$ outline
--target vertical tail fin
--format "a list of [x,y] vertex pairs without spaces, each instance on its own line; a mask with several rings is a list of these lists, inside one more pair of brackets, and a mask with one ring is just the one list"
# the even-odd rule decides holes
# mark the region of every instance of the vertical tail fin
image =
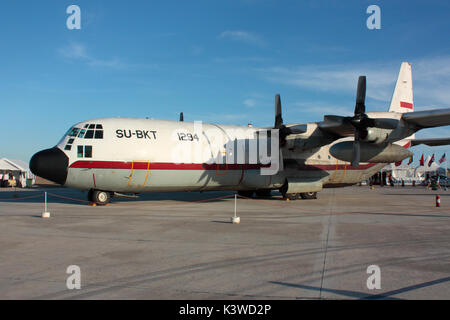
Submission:
[[402,62],[400,70],[390,105],[389,112],[394,112],[403,113],[410,112],[414,111],[413,102],[412,72],[411,68],[411,64],[407,62]]
[[[390,105],[389,112],[405,113],[414,111],[413,100],[412,72],[411,64],[407,62],[402,62],[400,70]],[[415,134],[414,134],[400,141],[394,143],[400,145],[406,148],[410,148],[411,144],[410,140],[415,138]]]

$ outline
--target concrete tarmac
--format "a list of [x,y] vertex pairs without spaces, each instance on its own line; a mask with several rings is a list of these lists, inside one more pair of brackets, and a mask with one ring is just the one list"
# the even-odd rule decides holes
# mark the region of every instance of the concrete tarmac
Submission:
[[[64,188],[36,188],[25,190],[0,189],[0,299],[450,299],[450,191],[431,191],[421,187],[359,187],[322,190],[317,200],[283,201],[277,192],[272,199],[237,199],[237,210],[241,224],[230,224],[234,208],[233,192],[175,193],[146,194],[137,199],[116,199],[108,206],[88,206],[85,192]],[[75,264],[81,269],[81,289],[69,290],[66,285],[67,267]],[[381,289],[367,289],[367,268],[373,264],[380,268]],[[49,192],[48,211],[52,214],[50,219],[42,219],[44,190]],[[435,208],[435,194],[441,195],[441,207]]]

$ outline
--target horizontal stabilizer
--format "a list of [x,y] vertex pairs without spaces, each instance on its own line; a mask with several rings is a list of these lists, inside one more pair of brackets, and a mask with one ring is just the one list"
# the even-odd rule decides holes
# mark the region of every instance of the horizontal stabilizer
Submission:
[[411,145],[413,146],[422,144],[430,146],[435,146],[450,145],[450,138],[434,138],[430,139],[415,139],[411,140]]

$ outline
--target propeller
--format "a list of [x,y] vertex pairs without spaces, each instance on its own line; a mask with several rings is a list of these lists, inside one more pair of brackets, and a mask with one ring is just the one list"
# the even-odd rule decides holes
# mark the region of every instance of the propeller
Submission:
[[180,114],[179,121],[182,122],[184,121],[184,116],[182,111]]
[[359,166],[360,158],[360,130],[364,128],[363,123],[369,119],[365,113],[365,107],[366,85],[366,76],[360,76],[358,80],[355,109],[353,117],[349,119],[352,124],[355,128],[354,140],[353,149],[353,156],[351,166],[355,168]]
[[306,131],[306,125],[295,125],[288,127],[286,127],[283,123],[281,107],[281,99],[279,94],[275,94],[275,118],[274,129],[279,129],[280,146],[284,146],[286,142],[286,137],[291,134],[298,134],[305,133]]
[[364,138],[367,134],[367,128],[372,127],[383,129],[396,129],[399,121],[397,119],[381,118],[369,118],[365,111],[366,111],[365,101],[366,93],[366,76],[359,76],[356,94],[356,100],[354,112],[354,116],[350,117],[346,117],[330,115],[325,116],[324,120],[342,124],[349,123],[354,127],[354,134],[353,155],[351,163],[352,167],[358,167],[360,160],[360,137]]

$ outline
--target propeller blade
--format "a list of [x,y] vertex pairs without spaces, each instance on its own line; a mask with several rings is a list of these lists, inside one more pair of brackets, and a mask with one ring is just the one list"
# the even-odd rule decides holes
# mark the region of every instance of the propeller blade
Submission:
[[182,111],[180,114],[180,116],[179,121],[182,122],[184,121],[184,116]]
[[355,168],[359,166],[360,158],[360,145],[359,136],[359,132],[356,128],[355,133],[355,138],[353,146],[353,158],[351,164],[352,167]]
[[275,96],[275,121],[274,128],[276,129],[280,128],[283,124],[282,114],[281,107],[281,101],[280,96],[281,95],[277,94]]
[[365,113],[365,106],[366,86],[366,76],[360,76],[358,80],[358,84],[357,88],[356,99],[355,112],[354,110],[355,117],[361,115]]

